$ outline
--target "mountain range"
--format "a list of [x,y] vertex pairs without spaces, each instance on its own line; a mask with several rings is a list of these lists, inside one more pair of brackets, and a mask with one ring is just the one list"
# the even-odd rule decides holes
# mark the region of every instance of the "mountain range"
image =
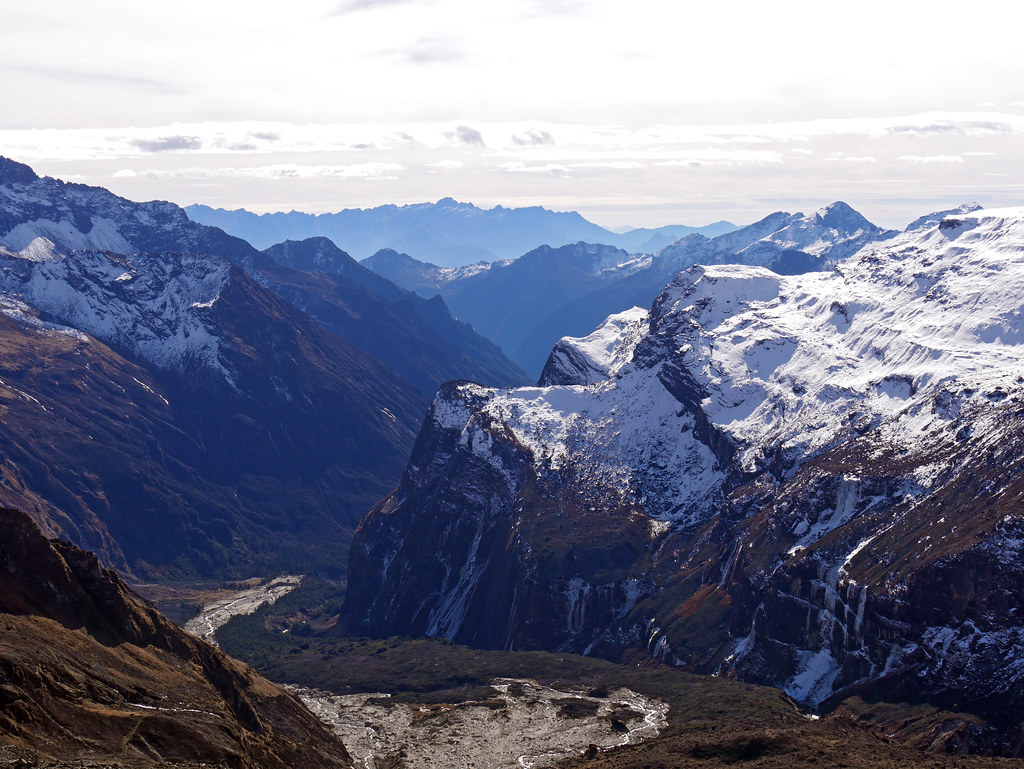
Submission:
[[389,205],[366,209],[348,209],[335,213],[313,214],[297,212],[257,214],[244,210],[213,209],[199,204],[184,209],[193,221],[217,227],[263,249],[285,240],[303,240],[313,237],[326,237],[361,260],[382,249],[413,253],[417,258],[446,267],[513,258],[542,245],[560,246],[581,241],[613,245],[634,252],[651,252],[687,234],[698,233],[711,236],[730,231],[736,227],[725,221],[701,227],[674,225],[653,229],[637,229],[619,234],[589,222],[576,212],[556,212],[540,207],[481,209],[472,204],[445,198],[435,202],[399,206]]
[[487,648],[565,650],[620,659],[641,652],[671,665],[780,687],[801,704],[818,709],[859,694],[942,704],[980,715],[977,739],[1013,756],[1024,746],[1023,626],[1017,614],[1023,593],[1024,391],[1020,352],[1024,337],[1024,209],[982,211],[966,206],[922,219],[818,271],[786,276],[752,264],[696,265],[676,275],[650,306],[611,318],[590,336],[560,341],[546,365],[541,387],[501,390],[454,382],[438,391],[399,486],[363,520],[353,546],[344,616],[350,633],[430,635]]
[[441,300],[429,301],[389,284],[337,251],[335,262],[350,261],[349,275],[294,270],[222,231],[191,222],[181,209],[167,202],[133,203],[102,189],[37,176],[26,166],[2,158],[0,162],[0,375],[3,409],[1,502],[28,510],[49,535],[65,537],[98,553],[106,564],[140,575],[268,572],[296,562],[336,571],[343,567],[348,539],[364,511],[396,481],[430,395],[443,380],[469,378],[500,384],[522,383],[525,376],[488,342],[451,318]]
[[696,264],[749,264],[765,266],[777,272],[792,274],[821,269],[872,242],[895,234],[875,226],[846,204],[838,201],[810,215],[776,212],[753,224],[711,238],[692,232],[653,253],[639,254],[608,246],[579,243],[559,247],[541,246],[513,260],[451,268],[424,263],[392,250],[384,250],[361,262],[375,272],[424,297],[441,295],[456,316],[499,345],[517,364],[536,380],[553,345],[562,337],[587,334],[606,317],[635,305],[648,307],[674,274]]
[[1,499],[32,513],[48,533],[68,538],[99,553],[106,563],[143,576],[171,570],[247,573],[311,559],[329,566],[343,557],[347,538],[367,506],[389,487],[402,462],[426,401],[418,390],[254,281],[245,271],[220,259],[179,254],[118,254],[81,250],[61,260],[37,262],[10,256],[0,257],[4,298],[0,323],[3,414]]
[[309,238],[303,241],[284,241],[262,252],[274,260],[272,267],[263,267],[261,274],[269,276],[277,292],[321,322],[327,328],[352,341],[364,351],[385,363],[428,395],[432,395],[440,384],[451,379],[467,379],[505,386],[524,384],[531,378],[508,359],[497,345],[477,333],[469,324],[454,319],[444,301],[436,295],[428,299],[401,288],[360,264],[326,238]]

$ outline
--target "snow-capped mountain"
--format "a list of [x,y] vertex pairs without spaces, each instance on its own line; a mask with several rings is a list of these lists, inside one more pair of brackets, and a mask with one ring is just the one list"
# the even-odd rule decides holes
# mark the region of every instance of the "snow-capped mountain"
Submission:
[[360,262],[364,267],[402,287],[428,298],[442,294],[447,284],[455,284],[464,279],[488,270],[503,262],[482,262],[456,267],[442,267],[415,259],[407,254],[400,253],[392,249],[382,249]]
[[425,404],[416,389],[255,282],[246,272],[221,260],[178,254],[124,256],[80,250],[59,261],[36,263],[9,257],[0,261],[4,293],[0,308],[0,393],[4,399],[0,501],[30,511],[51,532],[96,550],[107,563],[141,574],[171,566],[200,573],[262,570],[293,559],[334,561],[343,556],[352,529],[368,505],[394,483]]
[[[0,253],[0,292],[9,297],[15,296],[65,325],[95,337],[161,369],[183,373],[202,369],[207,373],[217,372],[231,386],[235,386],[233,374],[225,368],[224,340],[210,320],[212,308],[226,286],[233,267],[227,261],[216,257],[185,254],[137,254],[126,256],[105,251],[79,251],[73,258],[54,256],[51,250],[44,260]],[[27,247],[31,255],[39,245],[38,239]]]
[[198,226],[189,220],[182,209],[171,203],[160,201],[136,203],[117,197],[105,189],[70,183],[48,177],[38,177],[29,167],[6,158],[0,158],[0,247],[9,252],[18,252],[25,258],[44,260],[80,249],[104,250],[124,254],[140,253],[185,252],[196,254],[217,254],[239,265],[257,253],[249,244],[214,228]]
[[845,203],[838,201],[810,215],[777,212],[754,224],[733,233],[727,233],[707,241],[706,246],[697,248],[695,253],[686,251],[702,241],[692,235],[658,252],[662,258],[682,259],[685,266],[726,260],[747,264],[769,265],[787,251],[800,251],[819,260],[837,260],[853,254],[866,244],[892,234],[874,225]]
[[601,326],[585,338],[564,337],[554,347],[543,370],[538,384],[542,387],[557,385],[586,385],[599,383],[616,376],[632,360],[636,346],[648,331],[648,312],[639,306],[634,308],[609,316]]
[[[490,343],[450,317],[442,302],[428,303],[360,267],[349,256],[330,243],[332,269],[307,271],[316,264],[312,255],[296,269],[276,261],[274,256],[259,252],[248,243],[218,229],[192,222],[181,207],[165,202],[134,203],[102,189],[38,176],[28,167],[0,157],[0,252],[37,262],[53,261],[76,250],[101,250],[124,255],[185,253],[197,256],[213,255],[245,269],[253,278],[359,348],[385,363],[430,396],[441,382],[460,377],[497,384],[511,384],[525,382],[524,374]],[[284,257],[291,252],[280,248],[272,254]],[[315,241],[304,248],[317,248]]]
[[[667,662],[780,686],[804,704],[823,705],[880,679],[902,696],[925,696],[982,710],[1013,749],[1022,741],[1024,630],[1015,598],[1024,582],[1021,494],[1024,490],[1024,210],[971,211],[967,207],[863,248],[827,271],[785,276],[753,265],[697,265],[676,276],[650,308],[611,318],[589,337],[562,340],[549,358],[542,387],[504,390],[454,383],[437,394],[399,487],[363,521],[353,548],[346,613],[350,626],[363,632],[429,634],[490,647],[567,649],[613,655],[638,647]],[[792,241],[817,249],[818,236],[798,227]]]
[[[0,160],[0,399],[4,429],[0,433],[0,502],[29,511],[45,530],[97,551],[107,564],[138,573],[251,573],[318,561],[329,567],[343,558],[351,532],[366,508],[395,482],[428,399],[418,389],[266,287],[265,270],[287,270],[242,241],[188,221],[177,207],[162,203],[134,204],[101,189],[37,178],[27,167]],[[94,249],[98,245],[121,248],[125,253]]]

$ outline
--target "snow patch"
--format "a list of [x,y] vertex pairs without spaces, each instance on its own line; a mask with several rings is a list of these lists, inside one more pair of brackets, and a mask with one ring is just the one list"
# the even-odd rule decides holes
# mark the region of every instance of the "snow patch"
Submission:
[[570,379],[571,383],[583,385],[596,383],[615,376],[632,359],[637,343],[647,331],[647,311],[637,306],[629,310],[609,316],[602,325],[586,337],[563,337],[557,344],[547,365],[558,367],[561,380]]
[[58,261],[30,261],[0,256],[0,291],[107,343],[125,350],[163,369],[181,371],[197,365],[219,373],[230,384],[231,376],[220,360],[221,340],[208,320],[207,311],[228,281],[229,265],[225,260],[184,254],[120,256],[96,251],[76,252]]
[[[136,250],[120,233],[116,223],[107,218],[94,217],[89,233],[82,233],[72,221],[41,219],[20,223],[0,239],[0,244],[14,251],[23,252],[24,258],[36,261],[51,261],[55,259],[54,250],[66,253],[76,250],[95,249],[127,254]],[[40,260],[38,254],[49,254]]]
[[571,466],[584,486],[608,500],[629,499],[644,505],[648,513],[657,518],[690,524],[708,512],[723,477],[709,448],[694,437],[692,417],[680,409],[680,404],[666,389],[656,372],[629,367],[616,379],[592,386],[557,386],[542,388],[524,388],[496,393],[481,410],[510,429],[518,442],[530,452],[539,473],[563,471]]

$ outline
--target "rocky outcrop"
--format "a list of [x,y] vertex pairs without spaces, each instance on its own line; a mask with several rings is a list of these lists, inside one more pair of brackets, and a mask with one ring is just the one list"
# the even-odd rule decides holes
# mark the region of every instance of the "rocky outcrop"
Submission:
[[[443,386],[427,418],[399,487],[368,515],[358,531],[359,545],[350,552],[350,573],[358,580],[346,599],[344,627],[356,633],[430,635],[488,648],[552,648],[584,651],[592,640],[630,610],[644,591],[643,581],[632,577],[632,568],[643,553],[649,520],[618,495],[600,500],[576,493],[572,484],[552,473],[541,478],[528,464],[529,451],[495,419],[477,411],[491,392],[465,382]],[[413,502],[426,514],[408,518],[409,504]],[[614,525],[616,536],[609,537],[608,523]]]
[[294,698],[247,667],[179,629],[127,589],[113,572],[102,568],[95,557],[64,542],[45,539],[25,513],[2,508],[0,518],[0,734],[7,744],[36,749],[52,757],[206,762],[245,769],[304,766],[347,767],[353,765],[342,743]]

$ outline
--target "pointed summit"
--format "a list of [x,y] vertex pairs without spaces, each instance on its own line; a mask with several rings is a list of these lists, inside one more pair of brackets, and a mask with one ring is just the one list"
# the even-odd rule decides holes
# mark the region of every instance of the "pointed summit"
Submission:
[[861,214],[843,201],[837,201],[816,212],[813,218],[818,220],[823,225],[841,231],[874,231],[880,229]]

